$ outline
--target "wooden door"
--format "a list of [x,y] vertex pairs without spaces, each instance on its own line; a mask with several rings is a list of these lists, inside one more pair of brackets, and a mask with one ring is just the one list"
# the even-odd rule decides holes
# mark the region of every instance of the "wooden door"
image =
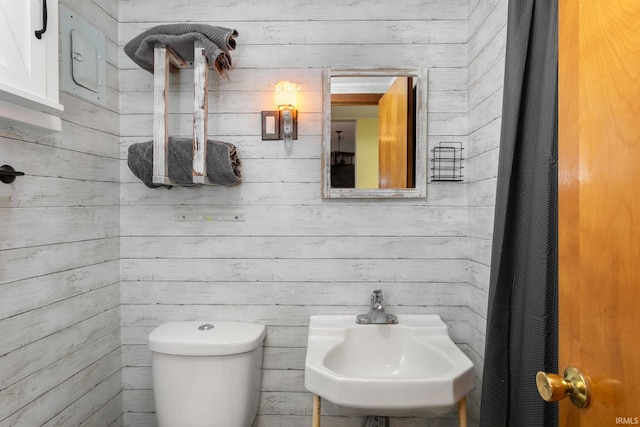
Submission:
[[640,261],[640,173],[640,0],[559,0],[559,228],[560,346],[559,367],[562,372],[569,365],[582,369],[591,384],[591,401],[588,407],[579,410],[567,399],[560,401],[560,426],[596,427],[640,424]]
[[411,187],[413,164],[409,161],[412,157],[412,136],[413,118],[412,77],[398,77],[387,91],[380,99],[378,104],[379,110],[379,188],[407,188]]

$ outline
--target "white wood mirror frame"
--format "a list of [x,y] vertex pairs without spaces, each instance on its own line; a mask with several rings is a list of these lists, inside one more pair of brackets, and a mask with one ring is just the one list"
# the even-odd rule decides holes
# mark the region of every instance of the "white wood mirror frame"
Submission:
[[[362,68],[356,69],[334,69],[326,66],[323,71],[323,119],[322,142],[322,198],[425,198],[427,187],[427,79],[426,67],[371,69]],[[336,188],[331,186],[331,131],[332,127],[331,102],[331,77],[348,77],[350,76],[374,77],[387,76],[409,76],[414,78],[416,82],[415,109],[415,130],[416,134],[415,157],[415,188],[374,188],[370,189],[350,188]]]

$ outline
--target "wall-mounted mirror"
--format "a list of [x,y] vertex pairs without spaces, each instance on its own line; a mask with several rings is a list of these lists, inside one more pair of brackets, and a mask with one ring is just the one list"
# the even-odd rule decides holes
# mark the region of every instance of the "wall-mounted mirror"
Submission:
[[406,69],[333,69],[326,67],[324,71],[322,161],[322,194],[324,198],[420,198],[426,196],[427,174],[427,101],[426,72],[424,68]]

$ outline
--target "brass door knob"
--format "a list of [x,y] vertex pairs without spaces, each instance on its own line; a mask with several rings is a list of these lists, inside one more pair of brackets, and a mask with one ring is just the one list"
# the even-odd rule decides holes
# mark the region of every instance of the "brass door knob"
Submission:
[[554,374],[548,374],[541,371],[536,374],[536,383],[539,394],[545,401],[552,402],[561,400],[568,396],[574,405],[580,408],[584,408],[589,405],[590,399],[589,384],[584,374],[578,368],[572,367],[568,367],[564,373],[564,377]]

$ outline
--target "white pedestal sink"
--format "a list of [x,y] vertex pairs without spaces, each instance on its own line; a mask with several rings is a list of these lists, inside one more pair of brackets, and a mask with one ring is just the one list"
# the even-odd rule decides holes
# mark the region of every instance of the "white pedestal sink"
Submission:
[[334,403],[345,415],[360,416],[374,415],[396,417],[446,414],[474,388],[474,377],[473,364],[449,337],[447,327],[438,315],[398,315],[398,324],[393,325],[379,324],[356,324],[356,315],[310,316],[307,354],[305,366],[305,387],[311,392]]

